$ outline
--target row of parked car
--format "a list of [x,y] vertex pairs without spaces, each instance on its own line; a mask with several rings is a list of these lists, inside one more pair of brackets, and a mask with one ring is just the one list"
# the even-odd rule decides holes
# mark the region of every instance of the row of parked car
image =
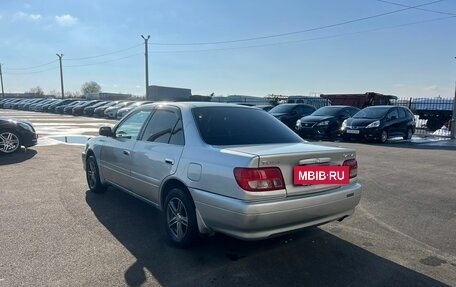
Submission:
[[[351,106],[336,105],[322,107],[318,109],[311,105],[298,103],[287,103],[278,105],[272,108],[260,106],[258,108],[265,110],[278,119],[305,139],[322,138],[333,140],[340,137],[345,140],[358,139],[372,139],[384,143],[389,137],[402,137],[409,140],[415,131],[416,125],[413,113],[407,107],[387,105],[372,106],[361,109]],[[11,98],[0,100],[0,108],[18,109],[53,113],[101,117],[113,119],[120,119],[131,110],[151,101],[113,101],[91,100],[57,99],[36,98],[32,99],[23,99]]]
[[341,136],[343,140],[360,139],[376,140],[382,143],[386,142],[388,138],[395,137],[401,137],[404,139],[410,139],[414,133],[416,128],[415,118],[412,112],[406,107],[388,105],[372,106],[361,109],[355,107],[339,105],[329,106],[322,107],[318,109],[310,105],[304,104],[282,104],[272,108],[269,112],[305,139],[316,138],[324,138],[333,140]]
[[25,99],[21,98],[9,98],[0,100],[0,108],[11,109],[27,110],[31,111],[44,112],[73,115],[78,116],[88,116],[101,117],[113,119],[120,119],[132,109],[146,103],[151,103],[148,101],[114,101],[92,100],[63,99],[45,98],[29,98]]

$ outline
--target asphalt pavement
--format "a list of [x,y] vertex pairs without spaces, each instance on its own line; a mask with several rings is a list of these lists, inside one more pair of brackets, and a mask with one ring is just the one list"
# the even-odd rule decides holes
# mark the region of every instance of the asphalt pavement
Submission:
[[[256,242],[245,242],[219,234],[201,240],[200,244],[191,249],[177,249],[167,244],[160,222],[160,213],[146,204],[114,188],[109,188],[105,194],[97,195],[88,191],[80,157],[83,145],[62,143],[56,136],[64,136],[65,132],[51,134],[53,126],[41,125],[50,131],[39,139],[44,143],[16,154],[0,157],[0,286],[456,286],[456,157],[454,140],[439,141],[439,146],[433,143],[392,141],[384,145],[340,142],[318,142],[318,144],[353,147],[357,150],[359,180],[363,186],[363,197],[354,215],[343,221],[307,229],[293,234]],[[78,117],[82,125],[91,124],[92,130],[80,134],[93,135],[99,126],[107,123]],[[69,135],[75,135],[74,131],[62,129]],[[47,136],[55,138],[46,142]]]

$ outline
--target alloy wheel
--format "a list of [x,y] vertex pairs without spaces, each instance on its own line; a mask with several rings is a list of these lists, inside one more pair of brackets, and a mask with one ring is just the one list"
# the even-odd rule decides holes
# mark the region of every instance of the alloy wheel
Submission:
[[169,201],[166,212],[166,216],[167,220],[168,228],[171,233],[178,241],[182,240],[185,236],[187,232],[188,228],[188,214],[184,204],[179,198],[175,197]]
[[20,149],[20,141],[17,135],[11,132],[4,132],[0,134],[0,152],[7,153],[11,153],[15,152],[19,147]]
[[97,168],[94,161],[92,160],[90,160],[87,167],[87,178],[90,189],[94,189],[96,187],[97,181]]

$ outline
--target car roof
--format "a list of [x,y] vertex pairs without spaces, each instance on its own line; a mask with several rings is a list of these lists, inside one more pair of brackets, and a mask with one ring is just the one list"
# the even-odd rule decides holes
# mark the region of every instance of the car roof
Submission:
[[141,107],[150,107],[162,105],[173,106],[178,107],[184,109],[190,109],[200,107],[234,107],[239,108],[256,109],[258,109],[254,107],[241,105],[229,103],[199,102],[153,102],[155,103],[150,103],[142,105]]

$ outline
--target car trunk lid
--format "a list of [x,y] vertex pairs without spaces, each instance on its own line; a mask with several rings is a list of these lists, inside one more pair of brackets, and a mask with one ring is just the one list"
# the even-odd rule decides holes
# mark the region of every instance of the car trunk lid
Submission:
[[286,192],[287,196],[291,196],[307,194],[334,189],[341,185],[327,184],[305,185],[294,185],[293,172],[295,166],[310,165],[330,165],[341,166],[346,160],[356,158],[356,150],[344,148],[323,146],[304,143],[297,143],[295,144],[280,144],[260,145],[237,147],[228,148],[228,150],[250,154],[258,157],[258,167],[262,168],[267,167],[277,167],[281,170],[285,183]]

